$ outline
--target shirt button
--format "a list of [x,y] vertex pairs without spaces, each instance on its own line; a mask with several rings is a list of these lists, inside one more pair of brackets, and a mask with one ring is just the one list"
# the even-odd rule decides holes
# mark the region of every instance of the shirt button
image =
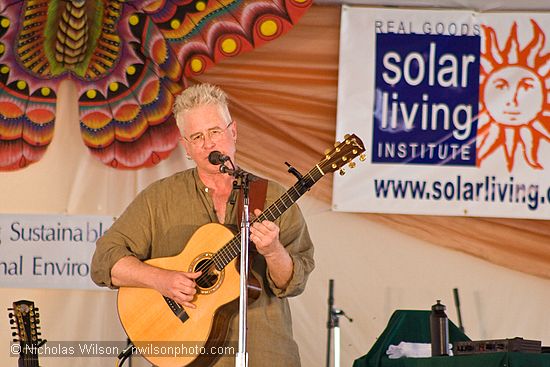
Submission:
[[207,186],[204,190],[206,191],[204,192],[208,192],[209,190]]

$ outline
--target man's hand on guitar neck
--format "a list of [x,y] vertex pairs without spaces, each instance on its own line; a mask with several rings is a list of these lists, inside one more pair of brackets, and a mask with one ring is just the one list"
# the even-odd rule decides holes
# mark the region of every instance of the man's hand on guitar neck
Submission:
[[111,278],[112,284],[116,286],[139,287],[153,288],[163,295],[188,308],[196,308],[192,301],[196,292],[196,285],[195,281],[203,272],[192,273],[167,270],[152,266],[142,262],[134,256],[126,256],[117,261],[111,270]]
[[[266,260],[267,266],[269,271],[269,275],[278,288],[285,289],[292,277],[294,267],[292,258],[279,239],[279,227],[273,222],[265,220],[261,222],[255,222],[250,228],[250,240],[254,242],[257,250]],[[253,212],[257,217],[262,213],[258,208]]]

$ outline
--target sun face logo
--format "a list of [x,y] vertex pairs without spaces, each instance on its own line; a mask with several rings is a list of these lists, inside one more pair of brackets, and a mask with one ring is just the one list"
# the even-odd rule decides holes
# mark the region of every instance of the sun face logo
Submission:
[[545,83],[550,81],[550,53],[542,54],[546,37],[537,23],[531,19],[533,30],[533,37],[525,47],[521,48],[517,36],[517,23],[513,24],[510,34],[503,49],[499,48],[496,34],[493,28],[484,26],[485,43],[480,62],[480,107],[477,138],[477,166],[502,147],[505,157],[508,171],[512,172],[517,151],[521,148],[526,164],[534,169],[543,169],[537,157],[541,141],[550,141],[550,95]]

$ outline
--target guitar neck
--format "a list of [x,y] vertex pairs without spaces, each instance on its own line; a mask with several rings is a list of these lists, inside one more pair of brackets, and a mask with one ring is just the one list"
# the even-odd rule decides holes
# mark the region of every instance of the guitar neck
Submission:
[[[259,222],[266,220],[273,221],[277,219],[317,182],[325,175],[317,164],[293,186],[288,190],[277,200],[261,213],[262,214],[253,220],[252,223]],[[220,249],[212,259],[217,269],[221,270],[241,253],[241,231],[236,236]]]
[[21,343],[21,347],[23,351],[19,358],[18,363],[18,367],[39,367],[38,352],[37,353],[38,348],[37,344]]
[[[355,165],[351,160],[360,155],[360,160],[364,160],[363,152],[365,151],[363,142],[354,134],[345,136],[345,141],[341,143],[337,142],[334,149],[325,151],[325,158],[315,166],[275,202],[262,212],[263,213],[251,222],[253,223],[265,220],[273,221],[278,218],[318,181],[328,172],[334,172],[339,169],[344,165],[349,164],[352,169]],[[212,258],[216,269],[220,271],[235,258],[240,254],[241,243],[241,233],[239,232],[236,236],[221,248]],[[342,175],[345,172],[341,170]]]

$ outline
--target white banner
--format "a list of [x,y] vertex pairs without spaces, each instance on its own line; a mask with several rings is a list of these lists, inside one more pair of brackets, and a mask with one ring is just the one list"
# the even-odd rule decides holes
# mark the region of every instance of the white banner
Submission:
[[550,50],[545,40],[550,37],[550,14],[506,13],[476,13],[471,11],[429,10],[402,10],[343,6],[341,27],[337,136],[354,133],[361,137],[367,149],[367,160],[342,178],[335,174],[333,208],[338,211],[550,219]]
[[100,289],[90,280],[90,264],[95,248],[95,241],[113,224],[113,217],[104,216],[44,215],[0,214],[0,287],[23,288],[53,288]]

